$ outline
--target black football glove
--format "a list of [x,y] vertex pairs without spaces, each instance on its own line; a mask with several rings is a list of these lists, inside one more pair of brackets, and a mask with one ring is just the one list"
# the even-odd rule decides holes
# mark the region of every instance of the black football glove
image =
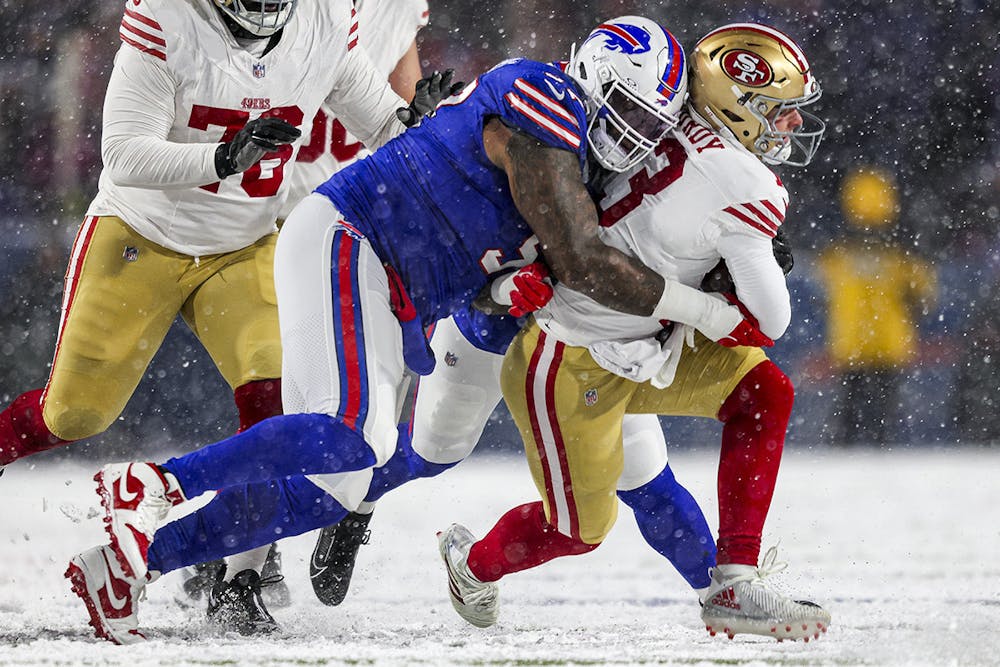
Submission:
[[[735,285],[724,260],[720,260],[718,264],[704,276],[700,286],[702,291],[735,294]],[[777,234],[772,240],[772,250],[776,261],[786,276],[790,273],[794,265],[794,259],[791,247],[781,228],[779,228]]]
[[249,121],[235,136],[230,142],[221,144],[217,149],[215,155],[215,168],[220,179],[245,171],[260,160],[265,154],[276,150],[281,146],[290,144],[300,137],[301,131],[283,119],[268,117]]
[[455,72],[451,69],[447,69],[443,73],[436,71],[428,77],[424,77],[417,82],[413,99],[409,106],[396,109],[396,114],[399,120],[408,127],[412,127],[419,123],[421,118],[434,110],[443,99],[461,93],[465,86],[464,82],[451,83]]
[[791,246],[784,234],[783,228],[779,228],[776,235],[772,240],[772,247],[775,259],[785,275],[788,276],[794,265],[794,259]]

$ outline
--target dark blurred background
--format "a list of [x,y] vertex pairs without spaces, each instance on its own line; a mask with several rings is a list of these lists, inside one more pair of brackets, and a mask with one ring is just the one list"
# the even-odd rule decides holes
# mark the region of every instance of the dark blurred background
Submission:
[[[792,198],[785,225],[796,253],[796,266],[789,278],[794,300],[792,328],[770,353],[798,386],[789,443],[801,447],[988,445],[1000,440],[1000,150],[993,138],[1000,125],[1000,3],[983,0],[857,0],[624,2],[619,0],[496,0],[492,3],[430,0],[431,22],[418,39],[425,71],[453,66],[465,81],[507,57],[559,60],[601,19],[624,14],[642,14],[662,22],[689,49],[707,31],[729,22],[761,21],[783,30],[800,43],[825,91],[813,110],[829,124],[818,159],[807,168],[779,170]],[[121,4],[74,0],[52,3],[0,0],[0,246],[0,403],[45,382],[59,318],[61,283],[72,238],[95,189],[100,169],[101,103],[118,39]],[[117,425],[91,442],[50,453],[46,457],[87,456],[103,460],[136,452],[180,451],[231,434],[236,424],[232,396],[193,336],[177,323]],[[718,429],[708,420],[665,419],[672,447],[716,445]],[[494,415],[484,447],[519,447],[510,419],[502,409]]]

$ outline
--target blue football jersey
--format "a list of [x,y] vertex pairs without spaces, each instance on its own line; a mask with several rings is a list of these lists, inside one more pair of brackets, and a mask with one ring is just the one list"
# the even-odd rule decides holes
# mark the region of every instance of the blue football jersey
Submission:
[[547,145],[577,153],[582,173],[586,162],[586,114],[581,92],[571,78],[554,65],[521,59],[502,63],[469,84],[462,94],[443,103],[431,116],[364,159],[339,172],[315,190],[331,199],[350,224],[368,238],[378,256],[398,272],[424,326],[466,307],[494,275],[535,260],[538,246],[530,228],[516,209],[505,173],[488,160],[482,141],[483,126],[493,117]]

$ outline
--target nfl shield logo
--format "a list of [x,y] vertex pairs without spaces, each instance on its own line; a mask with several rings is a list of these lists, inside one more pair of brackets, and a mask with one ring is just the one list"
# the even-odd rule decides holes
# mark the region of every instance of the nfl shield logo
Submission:
[[257,62],[253,64],[252,68],[253,76],[259,79],[264,78],[265,74],[265,64]]
[[136,247],[126,246],[123,252],[123,258],[128,262],[134,262],[138,259],[139,251]]
[[595,405],[598,400],[598,393],[596,388],[587,389],[584,395],[585,403],[586,407],[591,407]]

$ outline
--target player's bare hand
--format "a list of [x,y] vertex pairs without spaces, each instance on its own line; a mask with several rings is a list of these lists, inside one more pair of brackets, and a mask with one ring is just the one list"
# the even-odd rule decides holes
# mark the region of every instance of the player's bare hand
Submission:
[[230,142],[221,144],[216,150],[215,165],[219,178],[225,178],[231,175],[242,172],[258,162],[266,153],[275,151],[282,146],[292,143],[300,137],[301,131],[283,119],[271,117],[250,120]]

